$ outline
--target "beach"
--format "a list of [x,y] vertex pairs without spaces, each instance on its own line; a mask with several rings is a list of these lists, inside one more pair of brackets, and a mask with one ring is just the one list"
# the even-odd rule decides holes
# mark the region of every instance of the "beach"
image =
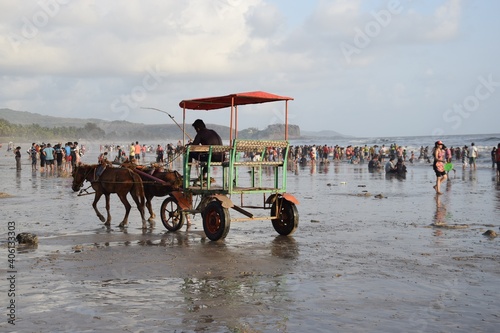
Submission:
[[[500,277],[500,239],[483,235],[488,229],[499,233],[500,185],[490,164],[484,162],[475,171],[457,165],[438,196],[433,189],[435,178],[431,165],[423,162],[409,164],[405,179],[368,172],[367,164],[353,165],[344,161],[298,166],[289,171],[287,192],[298,198],[299,224],[297,231],[289,237],[279,236],[268,221],[232,223],[226,240],[217,242],[209,241],[204,234],[199,215],[194,218],[192,226],[173,233],[163,227],[158,217],[155,229],[142,230],[139,213],[133,205],[127,230],[116,227],[125,211],[115,195],[111,199],[112,227],[105,228],[90,207],[94,196],[79,196],[71,190],[71,177],[66,174],[32,173],[28,159],[23,157],[23,170],[16,173],[14,155],[0,150],[2,222],[0,229],[0,245],[3,255],[2,276],[11,277],[0,284],[4,313],[0,330],[10,332],[416,332],[496,332],[500,323],[500,302],[497,294]],[[8,257],[8,235],[12,228],[15,233],[28,232],[38,235],[38,246],[17,245],[13,262]],[[98,151],[95,147],[83,158],[94,164]],[[154,198],[153,207],[157,213],[164,198]],[[12,300],[15,304],[13,324],[9,322]]]

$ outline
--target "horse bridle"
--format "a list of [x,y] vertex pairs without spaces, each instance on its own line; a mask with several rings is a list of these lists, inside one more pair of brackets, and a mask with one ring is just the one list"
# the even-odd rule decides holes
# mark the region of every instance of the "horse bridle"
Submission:
[[85,173],[83,177],[83,181],[78,184],[79,189],[80,188],[84,185],[82,184],[88,179],[86,179],[88,175],[89,175],[92,170],[90,167],[89,170]]

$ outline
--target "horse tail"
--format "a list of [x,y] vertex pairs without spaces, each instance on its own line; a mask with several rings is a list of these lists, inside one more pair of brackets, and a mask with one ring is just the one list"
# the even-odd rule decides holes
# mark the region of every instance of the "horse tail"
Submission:
[[137,195],[140,199],[140,203],[143,208],[145,205],[145,193],[142,180],[140,176],[138,174],[134,173],[134,185]]
[[141,207],[145,207],[145,194],[142,180],[140,176],[132,170],[127,168],[127,169],[133,180],[133,185],[132,189],[138,198],[140,203]]

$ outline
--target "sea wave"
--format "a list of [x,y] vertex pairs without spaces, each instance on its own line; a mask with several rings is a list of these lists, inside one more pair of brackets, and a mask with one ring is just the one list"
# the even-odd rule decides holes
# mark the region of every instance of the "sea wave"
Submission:
[[490,136],[492,137],[488,137],[481,139],[477,140],[478,142],[482,142],[486,143],[487,142],[500,143],[500,136]]

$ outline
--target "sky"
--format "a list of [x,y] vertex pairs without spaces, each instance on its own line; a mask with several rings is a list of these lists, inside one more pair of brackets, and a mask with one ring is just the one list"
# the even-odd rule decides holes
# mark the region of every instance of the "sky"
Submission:
[[[356,137],[429,136],[499,133],[500,115],[500,19],[500,0],[295,0],[164,0],[160,1],[118,0],[50,0],[30,1],[2,0],[0,4],[0,107],[60,117],[94,118],[156,124],[173,122],[167,115],[146,108],[156,108],[167,112],[182,123],[180,100],[259,90],[295,98],[289,104],[289,123],[297,125],[304,131],[331,130]],[[260,129],[284,121],[284,102],[239,107],[239,129],[254,127]],[[186,111],[186,123],[201,117],[208,124],[230,125],[229,108],[210,112]]]

